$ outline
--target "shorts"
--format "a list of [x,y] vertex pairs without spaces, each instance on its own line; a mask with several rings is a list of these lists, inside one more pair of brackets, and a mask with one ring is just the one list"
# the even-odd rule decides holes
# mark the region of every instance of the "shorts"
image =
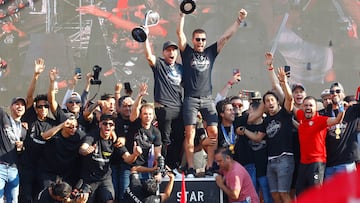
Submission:
[[208,96],[204,97],[186,97],[184,98],[183,107],[183,111],[184,125],[196,125],[197,117],[199,110],[203,118],[206,122],[208,126],[217,126],[218,122],[218,118],[216,109],[214,101],[211,96]]
[[291,155],[282,155],[282,156],[274,158],[268,161],[267,170],[267,175],[269,184],[270,192],[290,192],[291,185],[292,181],[293,173],[295,165],[294,157]]

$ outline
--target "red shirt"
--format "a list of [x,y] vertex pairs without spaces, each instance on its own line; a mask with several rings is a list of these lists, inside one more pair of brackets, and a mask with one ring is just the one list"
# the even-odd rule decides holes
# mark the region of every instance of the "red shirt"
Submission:
[[325,140],[327,132],[327,121],[328,117],[324,116],[320,116],[317,112],[316,115],[310,119],[305,118],[304,111],[299,109],[296,113],[297,120],[299,121],[298,133],[300,146],[300,154],[301,160],[299,161],[303,164],[308,164],[316,162],[321,162],[326,163],[326,145]]

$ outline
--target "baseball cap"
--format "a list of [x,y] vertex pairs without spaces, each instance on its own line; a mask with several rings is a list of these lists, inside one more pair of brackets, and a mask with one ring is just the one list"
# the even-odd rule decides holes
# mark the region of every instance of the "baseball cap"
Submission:
[[25,106],[26,104],[26,100],[24,98],[20,97],[16,97],[11,100],[11,105],[12,105],[18,101],[22,101],[24,104]]
[[339,87],[343,92],[344,90],[344,89],[341,83],[337,82],[335,82],[331,84],[330,89],[332,89],[334,87]]
[[331,95],[330,90],[331,89],[324,89],[321,93],[321,98],[325,97],[326,96]]
[[163,50],[167,49],[168,47],[172,46],[176,49],[178,49],[178,47],[176,43],[172,41],[166,41],[163,45]]
[[297,84],[293,84],[292,87],[292,91],[293,93],[296,88],[300,88],[304,91],[306,91],[305,86],[304,85],[300,83],[295,83]]
[[81,97],[79,93],[75,92],[73,92],[70,97],[66,100],[66,104],[67,103],[71,101],[75,101],[73,100],[81,102]]

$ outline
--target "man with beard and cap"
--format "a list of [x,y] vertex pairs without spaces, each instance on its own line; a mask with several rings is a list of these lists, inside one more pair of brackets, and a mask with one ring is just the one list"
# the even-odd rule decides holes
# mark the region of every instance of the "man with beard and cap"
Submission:
[[24,115],[26,103],[24,99],[20,97],[16,97],[12,99],[10,109],[10,115],[7,114],[4,109],[0,108],[0,163],[0,201],[4,202],[3,198],[6,197],[6,202],[17,202],[18,197],[19,193],[19,187],[18,156],[17,152],[19,152],[24,148],[21,140],[25,139],[26,131],[20,119]]
[[296,111],[296,117],[299,123],[298,129],[300,148],[300,159],[299,174],[302,175],[297,177],[296,194],[301,194],[304,190],[312,186],[321,185],[323,181],[325,171],[326,157],[326,151],[325,140],[328,127],[335,125],[341,122],[344,116],[344,107],[340,102],[338,105],[339,112],[337,117],[332,117],[322,116],[318,115],[317,110],[316,99],[311,96],[306,96],[303,103],[303,108]]
[[[328,129],[326,139],[327,159],[325,173],[325,179],[329,178],[335,174],[341,172],[351,172],[356,170],[356,166],[355,162],[359,160],[360,154],[358,146],[356,130],[358,117],[359,108],[360,107],[356,106],[347,110],[346,110],[344,118],[342,122],[335,125]],[[330,117],[334,117],[341,113],[339,106],[346,105],[348,104],[344,100],[345,96],[344,87],[338,82],[334,82],[330,87],[330,93],[332,96],[332,109],[329,108],[325,115]]]

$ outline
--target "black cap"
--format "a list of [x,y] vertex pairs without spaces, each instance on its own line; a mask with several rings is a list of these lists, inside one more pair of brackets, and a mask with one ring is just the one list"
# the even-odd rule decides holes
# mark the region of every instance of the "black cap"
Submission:
[[163,50],[167,49],[168,47],[172,46],[176,49],[178,49],[178,47],[176,43],[172,41],[166,41],[163,45]]
[[25,106],[26,104],[26,100],[24,98],[20,97],[16,97],[12,99],[11,104],[12,105],[18,101],[22,101],[24,104]]
[[294,92],[296,88],[300,88],[304,91],[306,91],[305,86],[304,85],[300,83],[295,83],[297,84],[293,84],[292,87],[292,92]]
[[100,121],[109,120],[114,120],[114,118],[112,114],[102,114],[100,118]]

